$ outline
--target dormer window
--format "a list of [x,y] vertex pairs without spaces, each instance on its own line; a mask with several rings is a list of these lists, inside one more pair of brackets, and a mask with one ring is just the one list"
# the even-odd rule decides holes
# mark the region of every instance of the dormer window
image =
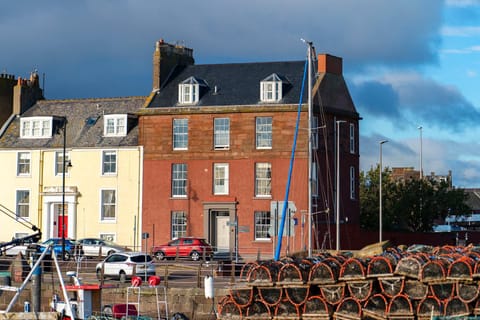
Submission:
[[105,115],[104,118],[104,136],[109,137],[115,137],[126,136],[127,132],[127,114],[112,114],[110,115]]
[[260,100],[263,102],[277,102],[281,100],[283,96],[283,85],[285,81],[278,75],[274,73],[269,76],[260,82]]
[[193,104],[198,103],[200,96],[202,88],[206,88],[207,86],[206,82],[200,79],[194,77],[190,77],[179,84],[178,93],[178,102],[181,104]]
[[52,129],[53,117],[49,116],[44,117],[36,117],[20,118],[20,138],[52,138]]

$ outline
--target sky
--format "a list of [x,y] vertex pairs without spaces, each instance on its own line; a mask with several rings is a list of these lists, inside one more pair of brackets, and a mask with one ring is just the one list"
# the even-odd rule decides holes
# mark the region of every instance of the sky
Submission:
[[152,58],[155,42],[161,38],[170,43],[179,43],[193,49],[196,64],[305,60],[307,49],[301,38],[313,42],[317,53],[327,53],[343,58],[343,71],[354,103],[362,119],[360,123],[360,170],[366,171],[379,164],[380,152],[379,141],[390,141],[382,146],[382,164],[386,167],[406,167],[423,168],[424,174],[446,175],[451,170],[454,186],[462,188],[480,188],[480,101],[478,86],[480,71],[480,0],[406,0],[402,1],[380,0],[246,0],[240,1],[218,0],[180,0],[172,1],[150,0],[92,0],[76,1],[54,0],[1,1],[0,6],[0,72],[27,78],[33,70],[38,70],[47,99],[141,96],[149,94],[152,88]]

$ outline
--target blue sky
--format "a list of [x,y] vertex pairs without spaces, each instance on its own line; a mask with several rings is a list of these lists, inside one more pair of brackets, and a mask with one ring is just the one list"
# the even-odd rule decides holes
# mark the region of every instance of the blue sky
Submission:
[[300,38],[312,41],[318,53],[327,53],[343,57],[344,73],[357,109],[363,119],[360,125],[361,170],[367,170],[379,162],[379,140],[390,140],[383,147],[383,165],[391,167],[406,166],[420,168],[420,131],[417,126],[422,126],[422,161],[425,174],[447,174],[450,169],[456,187],[480,187],[480,146],[477,138],[480,134],[480,92],[477,88],[480,75],[480,0],[409,0],[401,1],[379,0],[309,0],[289,1],[285,0],[241,1],[212,0],[199,1],[193,0],[162,1],[154,0],[95,0],[77,1],[49,0],[43,1],[25,0],[0,3],[0,71],[27,78],[34,68],[45,75],[45,94],[48,99],[57,99],[148,95],[152,86],[152,55],[155,41],[162,38],[169,43],[182,43],[193,49],[196,64],[235,62],[249,62],[305,59],[306,49]]

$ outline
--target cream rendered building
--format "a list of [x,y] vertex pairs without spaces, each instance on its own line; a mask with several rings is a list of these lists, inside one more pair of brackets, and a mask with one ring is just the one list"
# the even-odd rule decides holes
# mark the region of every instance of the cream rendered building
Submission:
[[[141,213],[143,157],[143,149],[138,144],[138,120],[135,113],[143,104],[145,97],[126,97],[128,98],[53,100],[39,101],[22,114],[9,119],[0,132],[0,223],[1,227],[0,242],[34,233],[31,225],[38,227],[42,233],[42,240],[62,236],[62,228],[65,228],[65,237],[76,239],[87,237],[106,238],[125,246],[141,248]],[[62,214],[63,203],[66,209]]]

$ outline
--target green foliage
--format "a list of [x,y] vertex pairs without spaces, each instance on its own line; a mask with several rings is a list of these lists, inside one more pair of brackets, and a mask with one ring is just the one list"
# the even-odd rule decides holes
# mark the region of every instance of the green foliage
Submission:
[[[467,195],[463,189],[450,188],[446,182],[438,182],[427,177],[423,179],[411,179],[404,181],[393,181],[390,168],[385,168],[382,172],[382,222],[383,230],[418,232],[426,232],[431,231],[435,221],[444,218],[448,215],[463,215],[468,214],[472,211],[466,203]],[[378,165],[374,168],[372,167],[369,171],[360,173],[360,223],[362,228],[368,230],[379,230],[379,187],[380,169]]]

